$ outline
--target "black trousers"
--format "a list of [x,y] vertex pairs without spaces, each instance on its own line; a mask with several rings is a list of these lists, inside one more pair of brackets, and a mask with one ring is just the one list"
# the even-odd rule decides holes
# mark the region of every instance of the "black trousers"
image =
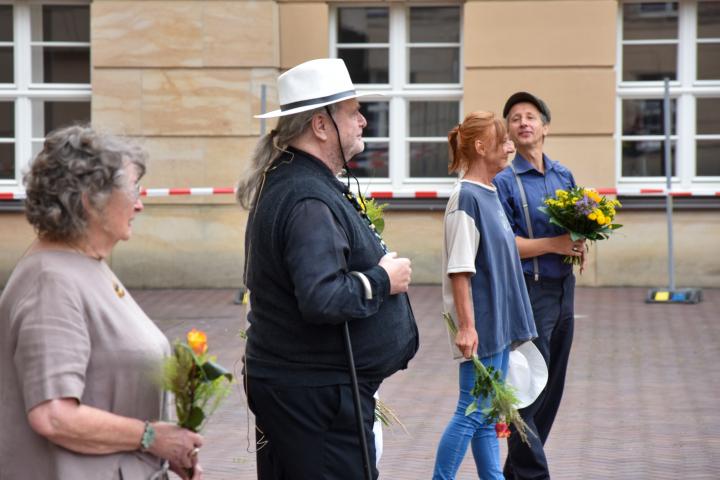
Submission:
[[[258,480],[364,480],[363,458],[358,436],[351,385],[336,385],[321,387],[284,387],[272,385],[257,379],[246,377],[249,406],[256,416],[257,458]],[[379,382],[359,384],[364,425],[374,480],[379,476],[375,465],[375,452],[373,431],[375,401],[373,395],[379,386]]]
[[538,337],[534,342],[543,356],[548,366],[548,382],[546,387],[534,403],[519,411],[532,433],[528,434],[529,445],[522,442],[518,434],[512,434],[508,440],[508,455],[503,473],[506,479],[527,480],[550,479],[547,459],[543,450],[561,402],[574,330],[574,300],[575,276],[571,274],[563,279],[541,279],[536,282],[533,278],[526,276],[526,283],[533,310]]

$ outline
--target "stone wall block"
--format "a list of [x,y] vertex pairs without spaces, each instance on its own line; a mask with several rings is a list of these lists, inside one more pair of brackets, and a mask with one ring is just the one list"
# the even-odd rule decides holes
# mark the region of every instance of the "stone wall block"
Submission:
[[142,70],[128,69],[94,69],[92,76],[93,93],[92,100],[92,121],[94,125],[122,135],[136,135],[141,133]]
[[530,1],[483,1],[466,3],[464,17],[464,58],[466,67],[494,67],[601,66],[611,67],[615,65],[616,23],[617,2],[612,0],[558,1]]
[[214,67],[238,66],[243,67],[279,67],[278,5],[271,1],[248,1],[234,2],[222,1],[220,2],[204,2],[203,13],[203,62],[205,66]]
[[202,2],[151,1],[137,2],[117,1],[119,2],[96,2],[92,4],[91,23],[92,60],[94,67],[202,67],[202,51],[203,47]]
[[143,112],[142,127],[144,135],[247,135],[253,132],[252,108],[254,101],[251,93],[250,74],[245,70],[232,70],[205,69],[201,70],[146,70],[143,76]]

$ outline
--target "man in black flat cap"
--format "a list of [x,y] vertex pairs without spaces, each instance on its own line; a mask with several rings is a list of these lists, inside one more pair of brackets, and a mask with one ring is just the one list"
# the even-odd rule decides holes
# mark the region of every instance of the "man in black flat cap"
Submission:
[[494,178],[494,182],[498,189],[498,195],[516,236],[516,242],[523,265],[525,280],[533,310],[538,336],[534,341],[548,365],[548,384],[534,403],[519,411],[534,435],[529,435],[529,444],[523,443],[517,434],[508,438],[508,455],[504,471],[505,478],[529,480],[550,479],[549,469],[544,447],[561,401],[573,335],[574,321],[574,299],[575,279],[572,265],[563,263],[563,256],[578,256],[584,262],[585,240],[573,241],[565,230],[550,223],[548,216],[537,209],[547,197],[555,197],[555,190],[565,190],[576,185],[571,171],[545,155],[543,149],[551,118],[550,109],[539,97],[527,92],[517,92],[509,97],[503,109],[510,137],[516,145],[517,153],[510,165]]

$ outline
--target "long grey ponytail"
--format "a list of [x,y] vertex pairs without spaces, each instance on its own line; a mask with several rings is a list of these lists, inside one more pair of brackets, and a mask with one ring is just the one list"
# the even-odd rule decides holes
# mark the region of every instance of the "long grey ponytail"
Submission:
[[[290,143],[305,132],[315,114],[324,112],[324,107],[286,116],[280,117],[276,127],[260,139],[251,158],[251,166],[247,173],[239,180],[237,191],[237,200],[243,208],[250,210],[255,204],[257,194],[260,190],[266,173],[273,163],[287,148]],[[333,114],[338,104],[331,104],[330,109]]]

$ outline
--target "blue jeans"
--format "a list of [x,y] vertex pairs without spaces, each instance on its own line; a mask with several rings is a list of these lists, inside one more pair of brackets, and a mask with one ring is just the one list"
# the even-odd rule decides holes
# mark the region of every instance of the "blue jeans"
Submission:
[[[489,405],[489,401],[485,399],[477,411],[468,416],[464,415],[466,408],[474,399],[470,393],[475,382],[475,375],[472,361],[467,361],[459,364],[459,386],[460,392],[456,410],[444,432],[438,447],[433,476],[433,480],[449,480],[454,478],[463,460],[469,444],[471,445],[472,452],[479,478],[484,480],[489,479],[503,480],[499,456],[499,446],[494,424],[487,424],[486,416],[480,411]],[[502,351],[489,357],[481,358],[482,363],[486,366],[492,366],[496,369],[501,371],[504,379],[507,370],[509,353],[509,346]]]

